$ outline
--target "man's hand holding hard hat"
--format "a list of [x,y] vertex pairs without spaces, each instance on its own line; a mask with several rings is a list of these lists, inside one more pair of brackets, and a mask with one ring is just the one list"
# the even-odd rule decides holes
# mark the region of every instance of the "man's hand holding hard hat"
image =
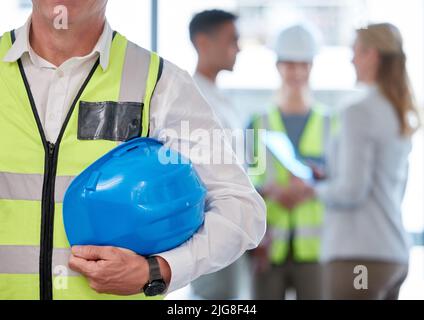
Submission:
[[[69,263],[71,269],[84,275],[88,280],[90,287],[98,293],[103,293],[119,295],[132,295],[140,293],[140,289],[149,281],[149,267],[145,258],[130,250],[113,247],[81,246],[73,246],[72,253]],[[157,257],[159,263],[163,278],[168,287],[171,276],[171,271],[167,262],[162,257]]]

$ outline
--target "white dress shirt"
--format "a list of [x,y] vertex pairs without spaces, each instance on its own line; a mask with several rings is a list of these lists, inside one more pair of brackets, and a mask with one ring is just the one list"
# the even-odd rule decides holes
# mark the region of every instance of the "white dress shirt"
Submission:
[[[211,160],[214,156],[209,143],[196,140],[190,133],[200,128],[212,134],[212,130],[223,130],[211,109],[199,92],[190,75],[169,62],[165,61],[162,76],[151,103],[151,137],[159,140],[182,152],[186,156],[193,160],[195,168],[208,190],[206,205],[205,223],[191,239],[177,248],[160,254],[170,265],[172,276],[168,293],[183,287],[203,274],[214,272],[230,264],[240,257],[245,251],[256,247],[264,235],[266,218],[264,202],[255,190],[241,167],[236,164],[217,164]],[[27,23],[16,32],[16,42],[3,60],[7,62],[13,62],[21,58],[47,139],[51,142],[55,142],[71,103],[98,57],[100,57],[100,66],[104,69],[108,68],[111,43],[113,31],[106,22],[104,31],[93,51],[88,56],[72,58],[57,67],[38,56],[31,48],[29,42],[30,18]],[[192,159],[190,149],[194,145],[204,154],[208,154],[212,164],[201,164]],[[224,145],[223,154],[225,158],[235,158],[228,141]],[[180,124],[185,121],[189,121],[190,132],[185,132]]]
[[215,83],[201,74],[196,72],[193,77],[201,92],[204,96],[213,109],[221,123],[224,129],[245,129],[242,121],[240,115],[228,97],[223,94],[222,90],[219,89]]
[[240,114],[232,102],[217,86],[214,82],[197,72],[194,74],[193,78],[207,102],[208,102],[224,130],[238,159],[243,162],[241,163],[246,169],[249,165],[245,163],[246,159],[246,151],[245,144],[249,136],[245,136],[245,131],[246,127]]

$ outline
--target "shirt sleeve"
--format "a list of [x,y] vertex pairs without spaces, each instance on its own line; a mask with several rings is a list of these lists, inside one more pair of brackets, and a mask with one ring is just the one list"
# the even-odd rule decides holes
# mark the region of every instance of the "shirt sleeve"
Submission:
[[230,144],[210,107],[199,92],[190,75],[168,62],[165,62],[162,78],[158,84],[151,106],[150,136],[159,140],[191,159],[196,170],[207,189],[205,220],[204,224],[192,238],[178,248],[158,254],[166,260],[170,266],[172,275],[168,293],[183,287],[203,274],[215,272],[234,262],[247,250],[257,247],[264,235],[266,226],[266,213],[264,201],[255,190],[243,169],[236,159]]
[[329,207],[336,207],[348,209],[357,207],[363,203],[371,189],[375,162],[375,140],[372,133],[372,118],[367,109],[370,106],[355,105],[348,108],[343,114],[341,118],[341,125],[339,139],[336,152],[333,174],[329,180],[318,184],[315,189],[318,197]]

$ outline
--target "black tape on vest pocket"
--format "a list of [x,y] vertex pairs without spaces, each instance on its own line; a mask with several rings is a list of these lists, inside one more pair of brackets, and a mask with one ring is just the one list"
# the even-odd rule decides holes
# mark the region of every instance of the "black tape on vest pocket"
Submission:
[[143,104],[134,102],[87,102],[81,101],[79,107],[78,130],[78,140],[99,140],[126,141],[141,135],[142,129],[142,114]]

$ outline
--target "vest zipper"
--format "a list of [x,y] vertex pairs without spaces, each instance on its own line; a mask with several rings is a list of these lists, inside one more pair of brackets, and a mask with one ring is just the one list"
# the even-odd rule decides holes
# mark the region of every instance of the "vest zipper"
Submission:
[[[47,141],[42,126],[38,125],[45,149],[46,154],[45,167],[45,178],[43,186],[42,209],[41,239],[40,244],[40,300],[53,300],[52,266],[53,244],[54,225],[55,203],[55,186],[59,149],[61,141],[77,103],[97,68],[100,62],[99,58],[94,65],[71,105],[56,142],[56,144]],[[33,108],[34,114],[37,120],[37,123],[41,123],[34,103]]]
[[53,244],[54,210],[55,203],[54,198],[55,181],[57,162],[57,157],[56,146],[49,142],[45,142],[46,150],[45,173],[43,188],[42,207],[41,237],[40,246],[40,300],[53,300],[52,285],[52,262]]

